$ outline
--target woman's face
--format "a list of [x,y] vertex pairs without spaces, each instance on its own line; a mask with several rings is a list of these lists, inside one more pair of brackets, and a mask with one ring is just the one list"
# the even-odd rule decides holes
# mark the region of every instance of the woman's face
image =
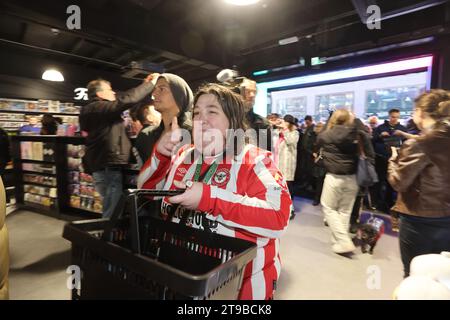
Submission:
[[215,95],[211,94],[203,94],[198,99],[193,111],[193,134],[194,144],[197,150],[203,153],[203,155],[212,156],[219,154],[225,149],[226,143],[226,130],[229,129],[230,125],[229,121]]

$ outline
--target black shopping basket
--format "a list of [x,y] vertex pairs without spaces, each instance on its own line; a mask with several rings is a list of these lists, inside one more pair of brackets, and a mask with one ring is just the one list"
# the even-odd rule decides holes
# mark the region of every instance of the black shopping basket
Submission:
[[[162,300],[185,299],[237,299],[241,285],[245,266],[256,257],[256,244],[246,241],[188,227],[149,216],[138,216],[136,206],[138,196],[143,194],[164,195],[168,193],[154,190],[128,190],[128,194],[123,196],[111,220],[101,219],[74,222],[64,225],[63,237],[72,242],[72,264],[81,267],[81,287],[72,289],[72,299],[158,299]],[[132,203],[130,217],[121,217],[126,203]]]

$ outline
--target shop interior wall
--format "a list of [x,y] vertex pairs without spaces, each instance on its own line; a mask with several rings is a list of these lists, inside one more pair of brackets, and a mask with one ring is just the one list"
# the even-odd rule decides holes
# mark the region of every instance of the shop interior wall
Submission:
[[[18,49],[0,45],[0,98],[44,99],[57,100],[68,102],[76,102],[74,99],[75,94],[73,89],[81,87],[85,88],[88,82],[97,78],[102,78],[111,82],[113,88],[117,91],[124,91],[137,85],[142,81],[120,77],[120,70],[113,72],[89,66],[87,62],[77,62],[77,64],[66,62],[60,57],[54,58],[50,56],[46,56],[39,52]],[[46,81],[41,79],[42,74],[46,69],[52,67],[56,68],[64,74],[65,82],[56,82]]]

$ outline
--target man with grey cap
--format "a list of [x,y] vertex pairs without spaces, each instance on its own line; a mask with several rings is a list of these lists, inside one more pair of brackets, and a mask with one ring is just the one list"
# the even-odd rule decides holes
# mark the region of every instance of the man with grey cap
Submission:
[[154,89],[152,93],[154,100],[155,110],[161,113],[161,122],[158,127],[152,126],[146,128],[142,130],[136,143],[136,146],[144,164],[149,159],[156,143],[164,133],[170,132],[171,128],[171,123],[174,117],[177,117],[179,127],[191,131],[192,127],[192,123],[189,115],[189,111],[192,107],[193,101],[193,94],[189,86],[184,79],[176,75],[168,73],[163,73],[158,78]]
[[83,165],[86,172],[93,175],[97,192],[103,197],[103,218],[110,218],[123,191],[122,182],[122,167],[130,162],[131,143],[127,135],[123,121],[122,113],[147,96],[152,92],[158,75],[152,74],[146,78],[142,84],[121,94],[116,95],[108,81],[101,79],[91,81],[87,86],[90,103],[82,108],[79,117],[81,130],[87,133],[85,155],[83,159]]

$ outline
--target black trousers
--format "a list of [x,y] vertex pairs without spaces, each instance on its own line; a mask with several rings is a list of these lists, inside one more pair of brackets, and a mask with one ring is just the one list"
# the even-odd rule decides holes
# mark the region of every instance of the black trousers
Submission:
[[399,233],[400,249],[404,270],[404,275],[405,277],[409,276],[411,260],[415,257],[421,255],[434,253],[438,254],[444,251],[450,251],[450,217],[438,218],[429,218],[406,215],[400,215],[400,229]]
[[373,186],[372,200],[377,208],[379,210],[386,213],[390,214],[390,209],[395,203],[395,192],[389,183],[387,179],[387,173],[388,161],[387,159],[377,155],[375,160],[375,166],[376,170],[379,180],[379,182]]
[[322,193],[325,176],[325,175],[323,176],[315,177],[315,189],[314,200],[318,202],[320,202],[321,195]]

